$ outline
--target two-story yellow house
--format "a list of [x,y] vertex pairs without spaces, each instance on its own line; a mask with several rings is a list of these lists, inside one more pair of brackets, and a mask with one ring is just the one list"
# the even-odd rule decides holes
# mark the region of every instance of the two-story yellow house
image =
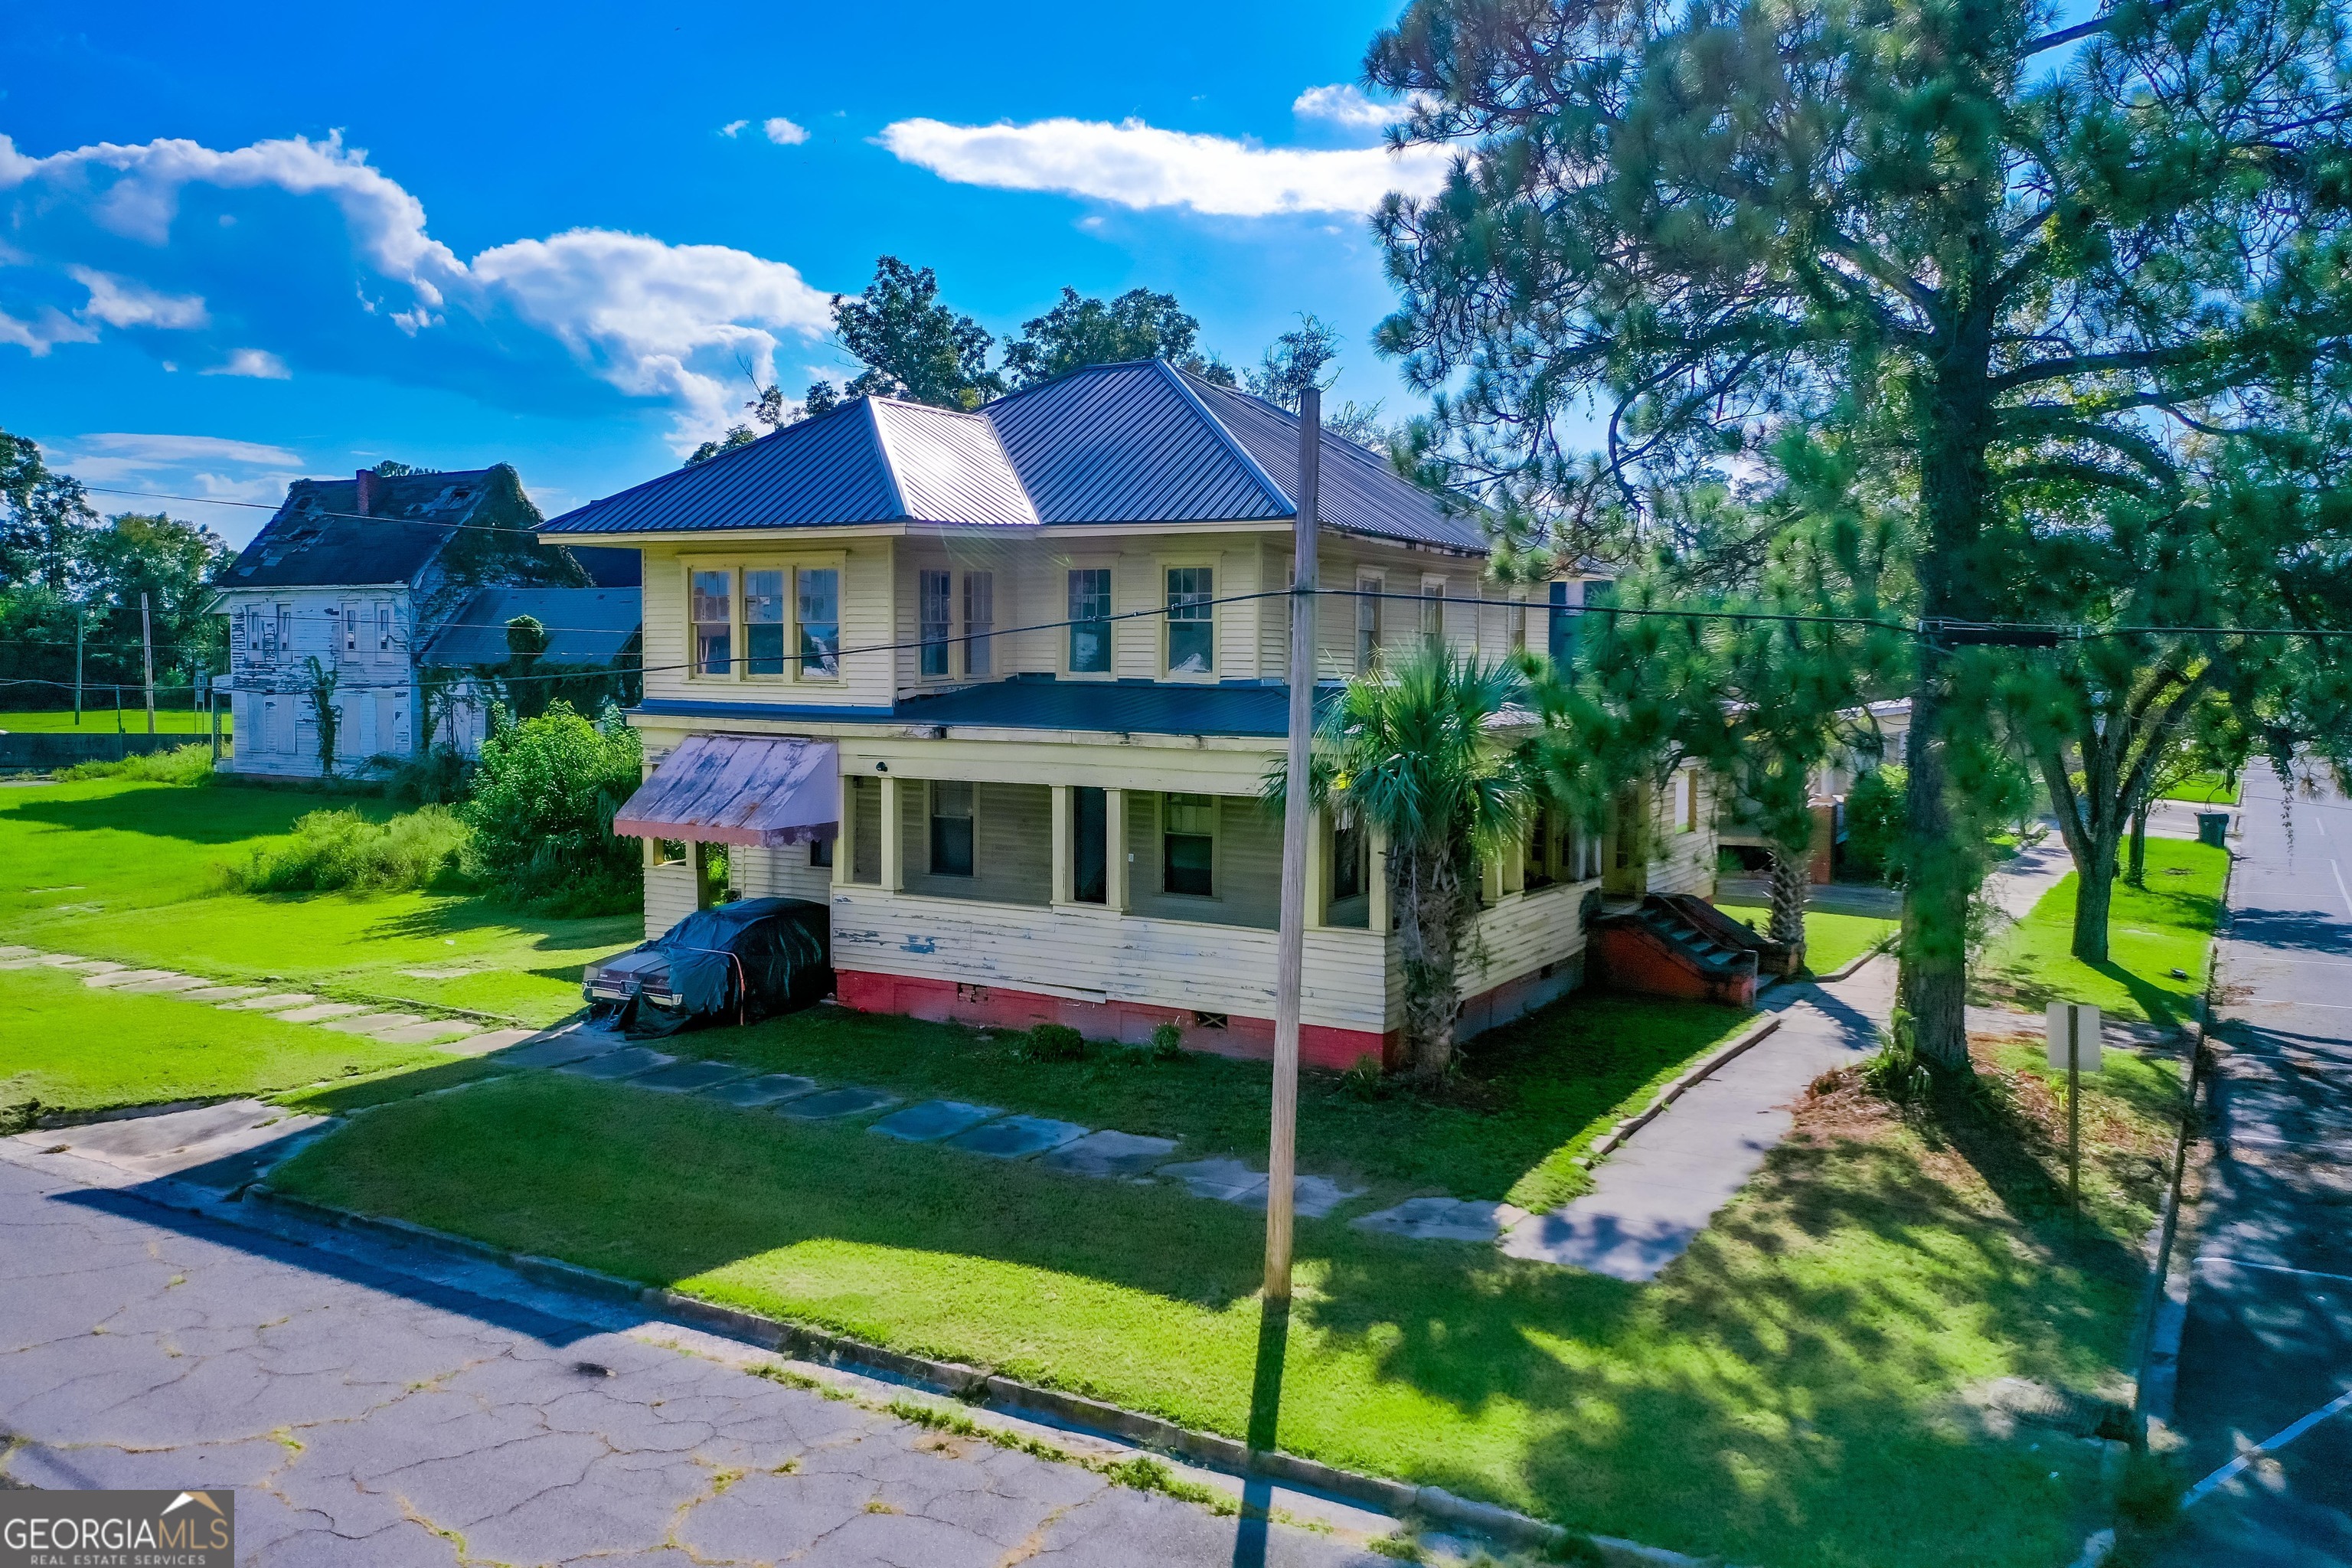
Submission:
[[[546,539],[639,547],[644,555],[644,734],[650,778],[617,826],[647,838],[647,930],[657,933],[717,890],[703,845],[725,844],[736,889],[827,900],[840,1002],[855,1008],[1016,1026],[1058,1019],[1093,1037],[1139,1041],[1170,1021],[1196,1047],[1257,1053],[1271,1050],[1281,823],[1259,800],[1261,776],[1285,748],[1296,417],[1258,400],[1150,362],[1092,367],[967,413],[866,398],[553,520]],[[1495,657],[1548,637],[1555,605],[1580,604],[1580,583],[1505,585],[1487,580],[1486,538],[1359,447],[1326,434],[1320,464],[1320,585],[1361,593],[1318,599],[1318,674],[1331,689],[1415,639],[1438,638]],[[1302,1047],[1308,1062],[1334,1068],[1397,1053],[1401,982],[1378,841],[1327,814],[1312,837]],[[1554,998],[1581,977],[1585,905],[1612,848],[1547,820],[1522,852],[1486,869],[1482,910],[1465,969],[1465,1037]],[[1653,889],[1704,887],[1713,869],[1712,831],[1692,831],[1649,858]],[[1711,821],[1695,795],[1660,807],[1665,834]]]

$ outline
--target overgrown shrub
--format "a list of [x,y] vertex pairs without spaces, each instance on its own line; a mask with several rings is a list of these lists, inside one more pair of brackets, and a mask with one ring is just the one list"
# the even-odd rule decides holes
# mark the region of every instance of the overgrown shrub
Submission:
[[560,700],[541,716],[517,722],[494,707],[490,731],[481,745],[470,797],[457,811],[472,832],[465,869],[508,899],[551,912],[571,914],[617,913],[643,907],[642,854],[636,839],[616,837],[610,829],[614,814],[641,783],[642,752],[638,738],[611,708],[593,723]]
[[1878,1050],[1862,1065],[1863,1079],[1873,1093],[1897,1105],[1910,1106],[1923,1104],[1932,1093],[1933,1080],[1928,1067],[1917,1052],[1914,1022],[1905,1008],[1895,1008]]
[[396,758],[388,754],[370,759],[371,765],[383,769],[386,797],[402,805],[455,805],[467,798],[475,764],[454,746],[438,743],[421,755]]
[[1024,1059],[1041,1062],[1082,1060],[1086,1054],[1086,1042],[1077,1028],[1065,1025],[1041,1022],[1030,1030],[1018,1050]]
[[467,829],[446,807],[433,805],[377,823],[352,808],[310,812],[297,821],[290,842],[253,849],[246,864],[223,867],[223,884],[235,890],[256,892],[306,892],[337,890],[382,892],[457,886]]
[[1154,1027],[1150,1037],[1149,1050],[1154,1058],[1163,1060],[1181,1059],[1186,1054],[1182,1040],[1182,1032],[1180,1026],[1172,1021],[1164,1021]]
[[58,783],[112,779],[198,786],[213,783],[214,775],[209,742],[184,745],[168,751],[129,756],[121,760],[84,763],[58,771],[54,776]]
[[1894,885],[1903,881],[1903,847],[1906,811],[1907,769],[1889,764],[1864,773],[1853,785],[1845,801],[1846,837],[1844,850],[1849,868],[1859,875]]
[[2131,1524],[2144,1531],[2160,1531],[2169,1526],[2179,1517],[2186,1483],[2178,1470],[2163,1457],[2137,1448],[2129,1455],[2116,1486],[2115,1501],[2117,1512]]

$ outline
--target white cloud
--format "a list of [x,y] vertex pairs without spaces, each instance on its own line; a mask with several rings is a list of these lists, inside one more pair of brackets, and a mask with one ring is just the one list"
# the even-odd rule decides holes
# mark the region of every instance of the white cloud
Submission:
[[1426,195],[1440,188],[1450,156],[1444,149],[1416,148],[1394,154],[1382,148],[1314,150],[1270,148],[1234,139],[1167,131],[1131,119],[1118,124],[1056,118],[1024,125],[961,126],[916,118],[886,126],[879,140],[894,155],[958,183],[1012,189],[1060,192],[1139,208],[1182,206],[1205,214],[1251,217],[1298,212],[1368,212],[1391,189]]
[[123,466],[123,471],[148,467],[198,462],[299,466],[301,459],[296,452],[277,445],[207,436],[114,432],[100,432],[79,437],[73,445],[83,465],[94,459],[110,460]]
[[738,137],[740,132],[749,125],[748,120],[739,119],[728,123],[719,128],[719,134],[732,139]]
[[[39,158],[23,154],[0,134],[0,192],[30,187],[51,207],[77,207],[110,232],[158,248],[167,246],[184,192],[192,185],[323,197],[337,205],[357,253],[376,274],[412,293],[408,308],[381,312],[411,337],[446,325],[451,305],[480,319],[509,313],[562,342],[590,373],[628,394],[668,398],[681,405],[676,438],[686,448],[735,414],[738,356],[768,375],[781,332],[815,341],[830,330],[829,296],[808,287],[794,268],[726,246],[674,246],[646,237],[590,228],[494,247],[466,261],[427,233],[424,205],[335,134],[318,142],[298,137],[220,153],[183,139],[139,145],[100,143]],[[114,325],[199,326],[206,317],[202,295],[170,296],[89,268],[71,268],[93,296],[84,314]],[[95,341],[94,326],[47,308],[26,321],[0,312],[0,341],[42,355],[57,343]],[[291,371],[277,353],[240,344],[207,374],[286,378]],[[772,142],[804,141],[806,133],[786,120],[771,120],[764,128]],[[361,306],[373,314],[378,307],[362,289]]]
[[247,347],[234,350],[224,363],[205,370],[200,374],[277,380],[291,379],[291,372],[283,360],[270,352],[257,348]]
[[1411,102],[1383,102],[1370,99],[1352,84],[1341,83],[1308,88],[1292,103],[1294,116],[1305,120],[1317,121],[1356,131],[1378,132],[1405,118],[1412,106]]
[[763,132],[772,143],[786,146],[801,144],[808,141],[809,133],[803,127],[783,117],[771,117],[763,122]]
[[202,296],[169,296],[130,279],[81,266],[68,266],[66,272],[89,291],[90,300],[79,314],[119,328],[143,326],[164,330],[193,330],[206,325],[209,318]]

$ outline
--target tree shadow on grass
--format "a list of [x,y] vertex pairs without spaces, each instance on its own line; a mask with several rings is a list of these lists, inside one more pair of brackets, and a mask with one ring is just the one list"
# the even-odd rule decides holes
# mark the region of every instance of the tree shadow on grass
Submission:
[[177,839],[199,845],[225,845],[290,832],[294,820],[308,811],[327,808],[319,799],[279,799],[244,793],[158,785],[79,798],[6,801],[0,821],[40,824],[71,832],[113,832]]

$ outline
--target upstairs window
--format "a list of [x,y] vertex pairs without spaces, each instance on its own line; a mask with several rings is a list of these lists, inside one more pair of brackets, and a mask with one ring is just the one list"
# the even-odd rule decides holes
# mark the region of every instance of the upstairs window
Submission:
[[983,676],[992,672],[992,572],[968,572],[963,575],[964,654],[964,671],[967,676]]
[[924,569],[919,574],[919,676],[926,679],[946,678],[950,672],[950,647],[951,636],[952,575],[950,571]]
[[1203,566],[1169,568],[1166,573],[1167,666],[1170,674],[1208,674],[1213,670],[1213,569]]
[[1419,633],[1424,647],[1433,650],[1442,645],[1444,637],[1444,612],[1446,584],[1443,578],[1423,578],[1419,608]]
[[1382,580],[1377,577],[1362,577],[1358,580],[1355,605],[1356,637],[1356,669],[1359,674],[1373,671],[1379,661],[1382,637]]
[[342,630],[342,645],[345,651],[356,652],[359,645],[359,607],[354,604],[345,604],[341,609]]
[[293,613],[290,605],[280,605],[276,606],[274,632],[268,640],[267,651],[274,655],[281,651],[291,652],[293,640]]
[[381,603],[376,605],[377,647],[379,652],[389,651],[393,643],[392,622],[392,606],[388,604]]
[[1072,673],[1108,673],[1111,668],[1111,572],[1108,569],[1078,569],[1068,572],[1068,665]]
[[694,571],[691,583],[691,616],[694,630],[694,670],[699,674],[723,676],[731,672],[731,643],[733,573],[723,571]]
[[800,675],[804,679],[835,679],[839,678],[840,627],[839,569],[835,568],[801,568],[796,571],[800,637]]
[[1170,894],[1213,897],[1214,836],[1216,820],[1216,797],[1203,795],[1171,794],[1164,796],[1163,838],[1163,889]]
[[786,673],[784,574],[781,569],[745,570],[743,582],[744,658],[747,674],[757,676],[780,676]]
[[967,782],[935,781],[929,784],[930,805],[929,828],[930,871],[935,876],[973,876],[973,785]]

